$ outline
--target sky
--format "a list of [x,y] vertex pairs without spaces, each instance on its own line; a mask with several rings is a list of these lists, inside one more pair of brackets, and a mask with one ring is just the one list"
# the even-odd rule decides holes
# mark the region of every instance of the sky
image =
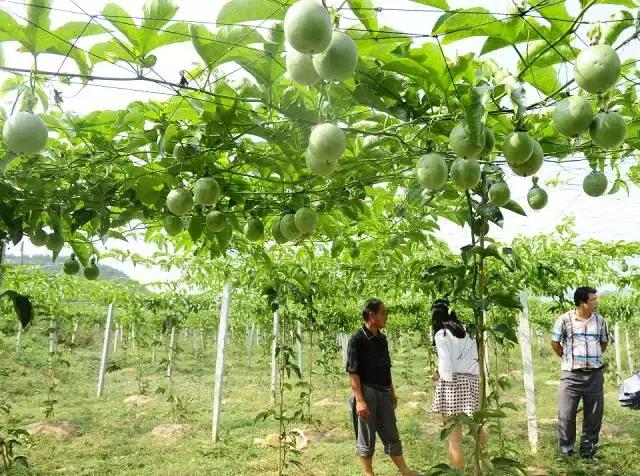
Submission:
[[[594,238],[602,241],[635,240],[640,236],[640,192],[631,185],[629,196],[624,192],[596,198],[589,197],[582,192],[582,179],[590,170],[585,161],[558,164],[546,163],[539,174],[542,185],[547,180],[559,178],[562,185],[546,188],[549,193],[549,205],[540,211],[531,211],[526,204],[526,194],[531,185],[530,179],[506,175],[513,198],[529,211],[526,218],[506,211],[504,229],[493,227],[490,236],[508,244],[515,236],[551,232],[566,216],[576,216],[575,230],[580,239]],[[94,81],[85,86],[56,84],[62,93],[65,110],[84,114],[96,109],[112,109],[123,108],[133,100],[166,99],[172,92],[165,87],[142,82],[112,82]],[[384,10],[378,16],[380,24],[411,33],[428,33],[441,13],[422,5],[404,0],[374,0],[374,4]],[[158,78],[177,82],[180,70],[192,68],[201,61],[189,43],[168,46],[156,51],[158,61],[154,69]],[[99,14],[106,2],[102,0],[54,0],[52,6],[68,12],[52,11],[52,28],[69,21],[87,21],[88,15]],[[217,14],[225,0],[174,0],[179,7],[175,20],[195,21],[205,23],[208,28],[213,30]],[[157,268],[149,269],[109,259],[102,262],[119,269],[140,282],[176,279],[181,275],[177,271],[163,272]],[[468,230],[442,219],[438,235],[455,250],[468,243]],[[471,6],[483,6],[492,12],[502,13],[507,11],[507,0],[449,0],[450,8],[467,8]],[[4,43],[5,64],[12,67],[27,68],[32,67],[30,55],[16,53],[16,43]],[[472,51],[478,52],[483,42],[475,38],[442,46],[449,58]],[[46,70],[77,72],[75,64],[68,60],[61,66],[61,57],[44,55],[39,60],[39,69]],[[131,240],[127,243],[116,240],[108,240],[107,248],[127,249],[148,256],[156,250],[142,241]],[[102,62],[92,71],[95,76],[132,76],[125,68]],[[517,55],[509,50],[501,50],[493,56],[505,69],[516,72]],[[599,4],[588,13],[586,20],[599,20],[608,18],[618,8]],[[134,16],[142,16],[142,0],[113,0]],[[15,14],[24,16],[24,1],[0,0],[0,8]],[[570,13],[575,14],[580,6],[578,0],[570,0],[565,2]],[[24,254],[37,254],[44,250],[25,243]],[[529,89],[527,102],[532,103],[542,98],[539,93]],[[348,13],[341,21],[341,27],[354,25],[354,19]],[[87,47],[95,41],[98,37],[80,40],[78,47]],[[623,59],[632,54],[633,45],[620,53]],[[341,5],[343,0],[328,0],[327,5],[334,6]],[[20,254],[19,245],[8,250],[8,254]],[[570,67],[560,71],[567,79],[571,77]],[[8,78],[8,74],[0,72],[0,82]],[[105,20],[96,19],[100,24],[109,25]],[[580,31],[579,36],[586,38],[585,31]],[[607,174],[612,183],[612,174],[608,169]],[[8,105],[6,101],[2,105],[6,110]]]

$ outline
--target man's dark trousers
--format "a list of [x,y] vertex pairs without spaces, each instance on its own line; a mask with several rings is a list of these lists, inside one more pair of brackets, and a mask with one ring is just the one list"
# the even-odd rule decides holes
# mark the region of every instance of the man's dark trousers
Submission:
[[557,429],[559,449],[562,454],[571,454],[576,438],[576,414],[580,398],[583,402],[583,423],[580,447],[580,455],[587,457],[594,457],[599,439],[599,434],[602,424],[604,409],[603,370],[601,368],[586,370],[562,371],[561,380],[558,393],[558,425]]

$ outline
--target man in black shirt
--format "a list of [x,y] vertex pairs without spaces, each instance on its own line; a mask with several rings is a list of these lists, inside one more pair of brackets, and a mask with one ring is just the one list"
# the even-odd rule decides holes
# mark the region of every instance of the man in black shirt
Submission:
[[396,423],[395,412],[397,401],[391,377],[391,363],[386,336],[378,331],[386,326],[387,311],[383,302],[378,299],[370,299],[365,303],[362,313],[364,324],[351,338],[348,345],[348,354],[346,370],[350,376],[352,395],[350,399],[350,407],[356,438],[356,452],[359,456],[364,467],[366,476],[373,476],[372,459],[375,448],[375,435],[378,434],[383,444],[385,453],[389,455],[403,476],[417,476],[416,472],[408,468],[402,454],[402,447]]

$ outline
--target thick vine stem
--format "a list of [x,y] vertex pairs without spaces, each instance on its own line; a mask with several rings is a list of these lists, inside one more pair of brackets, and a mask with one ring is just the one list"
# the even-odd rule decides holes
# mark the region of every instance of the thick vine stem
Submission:
[[[484,339],[485,319],[485,313],[484,309],[478,309],[474,304],[484,300],[486,283],[485,281],[484,258],[482,252],[484,249],[484,233],[481,229],[478,237],[478,241],[481,252],[479,259],[474,253],[474,274],[472,294],[474,305],[474,314],[476,318],[476,336],[478,351],[479,375],[479,381],[480,393],[479,397],[480,411],[484,410],[486,406],[486,375],[484,363],[485,359],[485,343]],[[481,434],[484,424],[480,424],[474,431],[475,448],[474,457],[474,475],[478,476],[482,474],[481,463],[482,455]],[[483,176],[480,186],[481,190],[482,203],[486,203],[487,199],[487,195],[486,191],[487,187],[486,176]],[[468,204],[471,223],[473,223],[474,218],[474,214],[471,197],[468,190],[466,196]],[[476,247],[476,236],[472,225],[471,235],[472,237],[472,245]]]

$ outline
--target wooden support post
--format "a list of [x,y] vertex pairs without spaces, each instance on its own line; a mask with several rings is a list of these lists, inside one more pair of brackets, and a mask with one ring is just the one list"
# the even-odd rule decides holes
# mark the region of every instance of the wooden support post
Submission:
[[98,379],[97,398],[101,397],[104,391],[106,367],[108,362],[109,343],[112,324],[113,312],[113,303],[110,303],[108,309],[107,317],[104,330],[104,338]]
[[531,452],[533,454],[537,454],[537,450],[538,438],[534,378],[532,352],[531,345],[531,329],[529,323],[529,314],[528,297],[526,293],[520,292],[520,298],[523,308],[520,318],[518,330],[518,337],[521,349],[523,364],[523,371],[525,395],[527,407],[527,412],[528,434]]
[[228,281],[224,286],[218,330],[217,347],[216,363],[214,383],[213,409],[212,422],[212,441],[217,442],[219,437],[220,416],[222,401],[224,362],[224,357],[226,336],[230,311],[231,297],[231,285]]

